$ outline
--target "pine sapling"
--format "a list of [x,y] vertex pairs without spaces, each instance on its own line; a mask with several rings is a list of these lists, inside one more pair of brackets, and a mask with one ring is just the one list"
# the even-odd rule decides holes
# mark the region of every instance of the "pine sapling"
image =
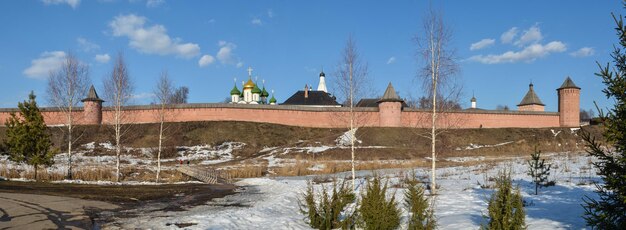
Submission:
[[529,169],[527,175],[531,176],[532,180],[535,185],[535,195],[538,195],[538,188],[547,185],[548,181],[548,177],[550,173],[551,164],[546,164],[545,159],[541,159],[541,151],[537,149],[537,145],[535,147],[534,153],[531,153],[531,160],[528,161]]
[[[404,194],[404,206],[408,209],[409,215],[409,220],[408,229],[423,230],[431,230],[436,228],[436,221],[433,208],[429,204],[428,200],[424,194],[424,189],[417,179],[412,176],[405,179],[406,190]],[[413,173],[410,175],[414,175]]]
[[400,224],[400,211],[393,195],[390,199],[387,199],[387,194],[388,184],[386,183],[382,186],[380,177],[375,175],[373,179],[367,181],[366,193],[362,194],[361,205],[359,210],[360,218],[360,224],[363,229],[396,229]]
[[510,230],[525,229],[525,210],[524,210],[522,197],[518,188],[513,188],[512,182],[510,176],[510,172],[503,171],[505,172],[500,172],[496,181],[496,190],[492,195],[489,201],[488,210],[488,215],[489,221],[486,227],[487,229],[498,230]]

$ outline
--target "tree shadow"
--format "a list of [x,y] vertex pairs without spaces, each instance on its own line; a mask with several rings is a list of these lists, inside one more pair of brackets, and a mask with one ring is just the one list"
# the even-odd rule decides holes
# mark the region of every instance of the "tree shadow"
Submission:
[[[534,195],[535,190],[534,183],[528,180],[518,180],[513,181],[517,184],[524,195],[524,201],[527,203],[525,208],[528,224],[528,218],[532,218],[534,222],[542,222],[542,220],[557,222],[561,225],[556,227],[566,228],[584,228],[586,224],[582,216],[584,214],[583,199],[586,196],[593,198],[598,197],[595,193],[595,186],[588,184],[557,184],[553,186],[539,188],[539,195]],[[593,181],[598,181],[599,179],[593,178],[581,177],[581,179]],[[531,229],[534,226],[528,225]]]

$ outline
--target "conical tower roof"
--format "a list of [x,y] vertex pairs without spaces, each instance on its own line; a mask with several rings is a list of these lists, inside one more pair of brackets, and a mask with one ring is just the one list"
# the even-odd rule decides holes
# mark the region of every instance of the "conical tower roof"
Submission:
[[524,97],[522,101],[518,104],[518,106],[529,105],[540,105],[545,106],[545,103],[544,105],[536,94],[533,88],[534,85],[532,83],[530,84],[529,85],[529,89],[527,93]]
[[573,88],[580,89],[580,87],[576,86],[574,82],[573,82],[569,76],[568,76],[563,83],[557,90],[568,88]]
[[390,82],[383,96],[379,101],[378,99],[378,103],[383,102],[403,102],[403,100],[397,95],[395,90]]
[[98,96],[94,86],[92,84],[89,90],[88,94],[86,98],[81,100],[82,102],[89,101],[95,101],[104,102],[104,100],[100,99]]

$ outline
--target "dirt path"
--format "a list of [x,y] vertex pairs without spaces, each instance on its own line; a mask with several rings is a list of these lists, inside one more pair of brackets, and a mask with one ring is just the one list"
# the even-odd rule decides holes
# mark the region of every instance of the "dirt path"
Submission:
[[94,228],[91,215],[95,212],[100,212],[104,210],[112,210],[120,208],[120,206],[105,202],[88,200],[66,197],[43,195],[16,193],[0,193],[0,229],[89,229]]
[[73,184],[60,184],[29,182],[0,181],[0,229],[87,229],[98,228],[103,224],[119,218],[130,218],[141,216],[146,210],[153,211],[183,211],[195,206],[204,204],[213,199],[234,193],[235,186],[231,185],[183,184],[143,185],[95,185]]

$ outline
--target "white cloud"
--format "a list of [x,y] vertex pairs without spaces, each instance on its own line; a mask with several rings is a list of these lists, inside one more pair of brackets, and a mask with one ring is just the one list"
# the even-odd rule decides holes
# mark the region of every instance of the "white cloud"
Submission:
[[24,70],[22,73],[28,77],[38,79],[45,79],[51,71],[56,71],[62,66],[66,56],[66,53],[62,51],[53,51],[51,52],[45,52],[40,54],[39,58],[35,59],[31,61],[31,66]]
[[240,61],[240,62],[237,63],[236,66],[238,68],[244,67],[243,66],[244,63]]
[[148,7],[157,7],[165,3],[165,0],[147,0],[146,5]]
[[386,63],[389,64],[395,63],[396,59],[397,58],[393,56],[391,57],[390,57]]
[[54,5],[63,4],[67,4],[74,9],[77,8],[81,1],[82,0],[42,0],[42,2],[46,5]]
[[105,53],[106,54],[99,54],[95,55],[95,58],[94,58],[97,62],[101,63],[105,63],[109,62],[110,58],[111,59],[110,55]]
[[218,60],[223,64],[237,64],[238,61],[237,61],[233,52],[233,51],[237,46],[233,43],[228,42],[224,41],[219,41],[218,44],[220,48],[216,55],[217,60]]
[[576,57],[584,57],[591,56],[595,54],[595,50],[591,47],[583,47],[576,51],[570,53],[571,56]]
[[508,44],[513,42],[512,41],[514,40],[518,33],[518,28],[516,27],[512,27],[512,28],[502,34],[500,38],[502,43]]
[[567,49],[565,44],[559,41],[554,41],[545,45],[537,44],[533,44],[526,47],[523,50],[515,52],[513,51],[509,51],[502,54],[494,55],[478,55],[470,57],[469,60],[479,62],[485,64],[514,63],[523,61],[528,62],[532,62],[538,58],[546,56],[552,53],[558,53],[563,52]]
[[261,20],[257,18],[253,18],[255,19],[252,19],[251,23],[254,25],[261,25],[263,24]]
[[524,31],[520,37],[521,38],[514,43],[514,44],[519,46],[523,46],[527,44],[533,44],[538,42],[542,40],[543,38],[540,29],[537,25],[535,25]]
[[77,40],[79,47],[82,51],[87,52],[88,52],[100,49],[100,46],[92,42],[91,42],[84,38],[80,37],[78,37]]
[[204,55],[199,59],[198,64],[201,68],[202,67],[210,65],[210,64],[214,63],[215,59],[213,56],[209,55]]
[[272,9],[268,9],[267,11],[267,15],[269,18],[273,18],[274,17],[274,13]]
[[191,58],[200,54],[200,45],[193,43],[181,43],[181,39],[177,38],[173,39],[168,35],[165,27],[157,24],[149,27],[146,27],[147,18],[139,16],[133,14],[116,16],[109,24],[114,36],[118,37],[125,36],[129,38],[129,45],[143,53],[163,55],[174,55],[185,58]]
[[475,43],[471,44],[470,49],[471,50],[477,50],[485,48],[494,44],[495,44],[495,39],[483,39]]

